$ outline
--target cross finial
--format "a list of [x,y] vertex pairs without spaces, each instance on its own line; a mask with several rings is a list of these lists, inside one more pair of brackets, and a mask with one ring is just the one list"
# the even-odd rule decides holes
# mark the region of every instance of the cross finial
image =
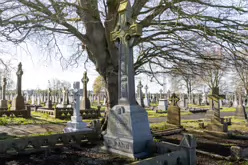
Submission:
[[141,82],[142,81],[139,81],[138,88],[140,88],[140,90],[143,86]]
[[82,77],[81,81],[83,84],[87,84],[89,80],[87,76],[87,72],[84,72],[83,79]]
[[161,93],[159,94],[162,94],[163,90],[161,88],[159,92]]
[[3,81],[3,86],[6,86],[7,82],[6,78],[4,76]]
[[176,106],[178,101],[181,100],[175,95],[177,94],[173,93],[170,99],[171,103],[172,101],[173,106]]
[[18,69],[16,73],[17,76],[22,76],[23,74],[22,66],[21,61],[18,65]]
[[148,86],[146,84],[145,89],[148,90]]

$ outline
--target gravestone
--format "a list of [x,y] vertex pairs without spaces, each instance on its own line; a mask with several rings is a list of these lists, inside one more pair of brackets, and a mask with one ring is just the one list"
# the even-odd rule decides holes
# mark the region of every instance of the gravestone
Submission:
[[157,109],[159,110],[166,111],[168,110],[168,106],[169,104],[167,99],[166,98],[168,97],[163,97],[162,93],[163,91],[161,88],[159,92],[160,92],[160,100],[159,98],[158,103],[159,101]]
[[180,108],[177,103],[178,103],[179,99],[180,100],[176,95],[177,94],[173,93],[170,99],[171,103],[169,106],[168,111],[167,121],[169,124],[178,125],[176,126],[181,126],[181,119]]
[[238,105],[237,96],[236,92],[233,97],[234,97],[233,102],[233,107],[235,107],[235,109]]
[[22,65],[23,64],[19,63],[17,73],[16,71],[17,79],[17,84],[16,95],[12,101],[12,105],[11,110],[24,110],[25,108],[24,97],[22,95],[22,76],[23,74]]
[[63,87],[62,94],[62,103],[59,104],[55,107],[62,108],[66,108],[67,106],[66,93],[67,92],[66,87]]
[[47,98],[45,108],[50,109],[54,108],[51,106],[53,105],[51,99],[51,88],[48,88],[47,94]]
[[7,81],[5,77],[3,78],[2,87],[2,99],[0,101],[0,108],[4,109],[7,108],[8,108],[8,103],[5,97],[6,91],[6,87]]
[[90,101],[87,96],[87,84],[89,80],[87,76],[87,72],[84,72],[83,79],[82,77],[81,81],[83,84],[83,96],[81,100],[80,106],[80,110],[84,110],[89,109],[91,108]]
[[148,88],[147,84],[145,87],[145,94],[144,105],[145,107],[149,107],[150,105],[150,101],[149,96],[147,92]]
[[74,82],[73,86],[74,90],[73,89],[74,101],[73,112],[73,116],[71,116],[71,121],[67,123],[67,127],[64,130],[65,133],[70,132],[84,131],[88,131],[92,129],[88,128],[86,123],[82,121],[82,117],[80,113],[80,82]]
[[115,31],[111,32],[111,41],[115,41],[117,43],[119,51],[119,63],[120,65],[118,69],[119,74],[118,75],[118,105],[115,105],[109,112],[108,122],[107,127],[107,132],[104,136],[104,141],[105,149],[111,152],[120,154],[124,156],[128,156],[134,158],[141,158],[150,154],[147,147],[153,140],[153,138],[150,129],[147,113],[145,109],[136,103],[135,95],[135,91],[133,57],[133,52],[132,48],[135,41],[142,33],[142,28],[139,24],[134,23],[131,17],[132,15],[132,10],[129,0],[124,0],[126,1],[121,1],[118,10],[118,22],[116,26]]
[[242,96],[241,92],[239,92],[238,97],[238,106],[236,108],[235,114],[236,118],[247,120],[247,114],[245,108],[243,104]]
[[34,105],[35,105],[35,100],[34,93],[31,98],[32,98],[31,104]]
[[137,87],[138,91],[138,96],[137,101],[140,106],[145,107],[144,104],[143,97],[142,88],[143,86],[140,80],[139,83]]
[[213,110],[210,114],[208,110],[207,113],[208,113],[206,117],[209,118],[211,123],[207,126],[207,129],[212,131],[227,132],[228,126],[227,128],[227,123],[222,123],[220,116],[220,107],[219,100],[224,99],[224,95],[220,95],[219,93],[219,89],[220,88],[217,87],[213,88],[208,96],[212,101]]

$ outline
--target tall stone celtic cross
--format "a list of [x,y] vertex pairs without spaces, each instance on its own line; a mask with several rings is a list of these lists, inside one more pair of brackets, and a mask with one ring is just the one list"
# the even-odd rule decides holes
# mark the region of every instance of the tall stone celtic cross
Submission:
[[118,9],[118,21],[114,31],[111,32],[111,36],[110,37],[111,41],[115,41],[117,46],[118,44],[119,55],[119,59],[118,82],[118,92],[119,104],[127,104],[134,105],[136,104],[135,95],[134,75],[133,58],[133,51],[132,47],[134,46],[135,39],[136,39],[142,35],[142,29],[141,25],[135,23],[132,18],[132,9],[129,0],[125,0],[121,2],[120,1],[120,5]]
[[7,81],[5,77],[3,78],[2,87],[2,100],[5,100],[6,89]]
[[18,69],[16,73],[17,77],[17,96],[21,96],[22,95],[21,90],[22,92],[21,86],[22,88],[21,82],[22,84],[22,78],[21,80],[23,73],[21,61],[18,66]]
[[82,84],[83,82],[84,93],[83,93],[85,100],[87,97],[87,84],[89,80],[87,76],[87,72],[84,72],[83,78],[81,80]]
[[172,101],[173,106],[177,106],[177,103],[180,99],[175,95],[177,94],[173,93],[170,99],[171,103]]

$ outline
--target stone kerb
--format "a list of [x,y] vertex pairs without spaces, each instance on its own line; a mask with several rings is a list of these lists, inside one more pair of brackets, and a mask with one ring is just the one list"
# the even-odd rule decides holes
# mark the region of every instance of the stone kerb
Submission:
[[[184,134],[184,136],[180,144],[181,145],[177,145],[169,143],[160,143],[156,142],[152,143],[149,147],[151,148],[155,148],[156,152],[157,153],[161,155],[157,156],[143,160],[136,162],[132,163],[132,165],[172,165],[176,164],[185,165],[196,165],[196,158],[197,160],[196,153],[196,149],[197,143],[196,145],[196,140],[193,135],[188,134]],[[172,152],[168,151],[172,149]]]
[[101,122],[95,120],[93,126],[92,130],[76,132],[65,133],[61,134],[48,135],[44,136],[35,136],[16,139],[6,139],[2,141],[0,141],[0,155],[5,156],[9,154],[16,154],[27,153],[32,153],[39,152],[42,150],[46,151],[47,149],[55,147],[59,147],[57,145],[58,143],[61,147],[74,144],[80,144],[82,140],[86,140],[92,143],[97,142],[100,138],[99,123]]

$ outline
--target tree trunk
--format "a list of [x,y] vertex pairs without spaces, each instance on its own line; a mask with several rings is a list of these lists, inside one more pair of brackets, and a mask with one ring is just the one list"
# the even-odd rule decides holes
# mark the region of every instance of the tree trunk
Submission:
[[106,83],[107,93],[107,98],[108,96],[107,103],[107,110],[105,112],[105,116],[102,122],[102,131],[105,131],[107,127],[108,116],[110,109],[114,106],[118,104],[118,72],[109,72],[105,75],[104,79]]

